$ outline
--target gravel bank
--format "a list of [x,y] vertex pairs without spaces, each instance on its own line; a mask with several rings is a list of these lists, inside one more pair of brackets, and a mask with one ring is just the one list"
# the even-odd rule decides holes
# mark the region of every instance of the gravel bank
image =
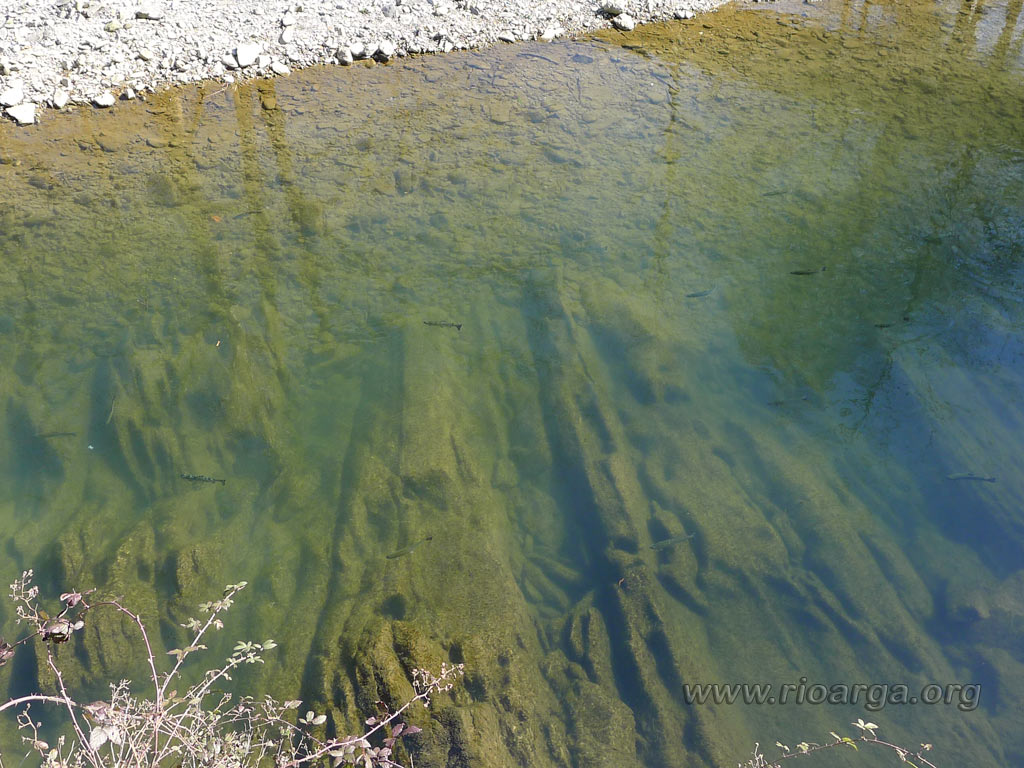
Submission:
[[70,103],[92,103],[100,107],[159,88],[211,78],[224,80],[284,74],[297,67],[374,58],[380,62],[395,56],[480,47],[500,41],[555,38],[613,25],[630,30],[633,24],[674,17],[687,18],[718,5],[722,0],[602,0],[601,4],[576,0],[311,0],[293,5],[265,0],[241,3],[234,0],[49,0],[0,1],[0,105],[8,118],[30,123],[43,107],[61,108]]

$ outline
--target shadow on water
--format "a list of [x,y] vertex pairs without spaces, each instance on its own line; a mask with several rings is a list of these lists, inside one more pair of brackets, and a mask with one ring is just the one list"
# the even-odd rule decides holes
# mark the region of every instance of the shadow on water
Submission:
[[[227,653],[239,637],[278,637],[281,653],[239,683],[329,712],[338,732],[365,719],[377,698],[397,703],[410,694],[410,669],[465,661],[467,682],[419,718],[416,765],[642,766],[736,764],[755,744],[817,739],[863,715],[899,743],[935,742],[939,764],[1008,765],[1024,760],[1014,692],[1024,688],[1024,563],[1021,287],[1024,246],[1024,71],[1020,0],[998,3],[781,3],[571,42],[527,44],[350,69],[308,70],[273,82],[180,89],[110,113],[87,110],[0,137],[0,245],[9,279],[0,281],[5,440],[0,442],[0,512],[9,574],[34,565],[55,590],[96,585],[126,596],[158,627],[158,653],[180,645],[191,607],[243,578],[253,586],[210,654]],[[814,684],[982,684],[979,707],[686,704],[687,684],[795,682]],[[96,634],[77,646],[71,683],[99,689],[116,671]],[[27,655],[5,683],[11,693],[47,683]],[[121,658],[139,650],[131,635],[105,625]],[[181,474],[224,478],[224,483],[190,483]]]

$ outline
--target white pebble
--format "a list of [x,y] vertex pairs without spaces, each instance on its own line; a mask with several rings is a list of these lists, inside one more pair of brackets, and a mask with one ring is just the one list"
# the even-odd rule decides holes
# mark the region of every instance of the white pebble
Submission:
[[35,111],[36,105],[30,102],[26,102],[15,106],[6,107],[6,113],[20,125],[29,125],[35,123]]
[[612,18],[612,24],[618,29],[624,31],[632,31],[635,27],[635,21],[630,15],[623,13]]

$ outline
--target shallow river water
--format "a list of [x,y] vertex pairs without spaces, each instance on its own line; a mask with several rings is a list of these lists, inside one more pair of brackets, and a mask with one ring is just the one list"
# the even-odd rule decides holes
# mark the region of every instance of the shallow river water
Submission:
[[[337,731],[354,729],[378,698],[402,700],[411,668],[465,662],[466,681],[417,720],[416,766],[735,766],[758,743],[822,741],[860,717],[880,724],[879,735],[911,746],[930,741],[938,765],[1024,765],[1024,472],[1024,119],[1021,3],[910,2],[775,4],[574,42],[517,45],[369,68],[310,70],[270,82],[178,90],[135,105],[51,117],[33,129],[0,128],[0,577],[34,567],[45,590],[98,586],[143,611],[162,653],[185,642],[181,624],[228,582],[250,581],[210,654],[211,665],[239,639],[273,637],[281,646],[239,684],[327,709]],[[938,704],[691,704],[686,686],[715,683],[842,685],[970,686]],[[88,689],[139,668],[140,642],[126,623],[90,625],[75,651],[70,683]],[[35,661],[24,654],[0,679],[10,694],[50,684]],[[818,763],[866,765],[885,757],[852,754]],[[7,605],[0,612],[8,637],[17,632]],[[212,476],[224,483],[189,482],[181,474]]]

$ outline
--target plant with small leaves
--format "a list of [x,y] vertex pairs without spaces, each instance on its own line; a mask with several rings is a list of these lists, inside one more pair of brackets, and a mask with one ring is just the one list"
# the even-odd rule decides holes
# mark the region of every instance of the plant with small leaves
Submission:
[[[378,701],[378,714],[368,719],[363,734],[330,739],[319,738],[314,731],[327,722],[327,715],[310,710],[297,716],[302,700],[277,701],[270,697],[236,696],[214,688],[219,682],[231,680],[231,671],[242,665],[264,663],[264,654],[278,647],[274,640],[238,642],[222,665],[209,670],[181,695],[170,686],[181,678],[182,665],[192,654],[205,650],[204,636],[225,626],[220,616],[233,605],[235,596],[248,585],[244,582],[227,586],[221,598],[198,606],[207,619],[190,618],[180,625],[191,635],[188,644],[166,652],[175,660],[169,672],[160,673],[147,629],[140,616],[126,608],[118,597],[89,603],[92,592],[66,592],[59,598],[63,609],[52,619],[39,603],[39,588],[31,584],[33,573],[28,570],[10,586],[19,621],[28,623],[33,631],[13,644],[0,639],[0,667],[12,658],[19,646],[38,638],[44,643],[47,664],[55,676],[57,694],[30,694],[0,704],[0,711],[17,708],[16,722],[30,751],[39,755],[43,768],[158,768],[164,765],[213,766],[220,768],[272,765],[276,768],[299,768],[329,758],[336,765],[350,764],[366,768],[401,768],[392,758],[398,740],[421,730],[398,719],[417,701],[428,705],[431,695],[451,689],[454,679],[462,674],[462,666],[443,665],[438,676],[424,670],[414,671],[415,696],[394,712]],[[85,614],[104,605],[131,618],[143,636],[153,695],[135,695],[129,680],[110,684],[110,700],[81,704],[67,690],[53,647],[70,641],[85,625]],[[56,704],[64,709],[74,734],[60,736],[52,746],[40,737],[42,722],[34,717],[33,705]]]
[[876,731],[880,728],[877,724],[859,719],[851,724],[860,731],[857,737],[842,736],[835,732],[830,732],[831,740],[822,743],[806,742],[798,742],[795,749],[778,741],[774,744],[783,752],[776,759],[770,760],[761,752],[759,743],[755,745],[752,758],[743,763],[738,764],[738,768],[781,768],[782,761],[844,746],[859,752],[858,744],[886,748],[896,753],[900,761],[914,768],[938,768],[922,755],[932,750],[932,744],[923,743],[915,750],[877,738]]

